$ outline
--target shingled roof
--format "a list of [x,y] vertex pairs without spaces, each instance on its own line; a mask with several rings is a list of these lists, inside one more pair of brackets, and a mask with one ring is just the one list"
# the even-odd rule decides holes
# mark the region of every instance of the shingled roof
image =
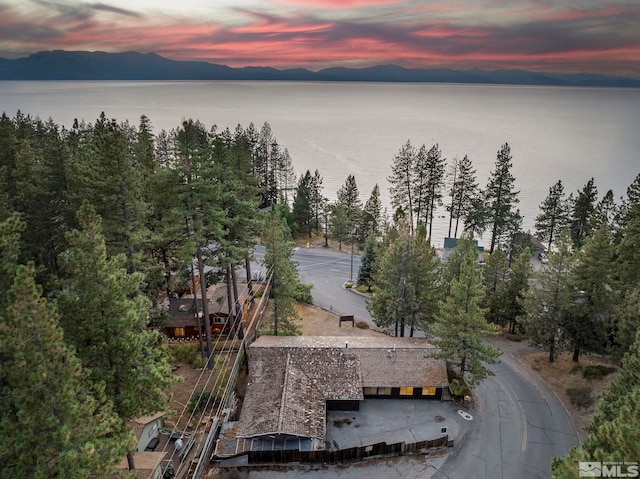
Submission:
[[247,391],[237,431],[238,437],[253,437],[270,434],[281,434],[317,438],[325,438],[325,430],[326,400],[364,400],[363,387],[447,386],[446,367],[444,361],[430,358],[435,348],[422,338],[360,337],[262,336],[251,345],[249,352],[249,374]]

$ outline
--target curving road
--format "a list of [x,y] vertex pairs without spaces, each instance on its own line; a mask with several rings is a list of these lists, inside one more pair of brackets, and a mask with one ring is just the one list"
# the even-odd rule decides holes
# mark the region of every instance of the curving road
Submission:
[[[499,364],[490,367],[496,375],[482,382],[476,391],[476,403],[473,412],[474,418],[456,443],[449,457],[432,477],[437,478],[512,479],[547,478],[551,476],[550,464],[552,457],[566,454],[578,441],[575,428],[566,410],[553,391],[534,373],[514,356],[505,352]],[[343,289],[343,283],[348,280],[351,269],[351,254],[339,253],[321,248],[302,248],[295,251],[293,258],[297,262],[302,281],[314,285],[312,292],[315,303],[340,314],[354,314],[358,319],[372,321],[362,297]],[[360,263],[359,256],[353,255],[353,273],[355,279]]]

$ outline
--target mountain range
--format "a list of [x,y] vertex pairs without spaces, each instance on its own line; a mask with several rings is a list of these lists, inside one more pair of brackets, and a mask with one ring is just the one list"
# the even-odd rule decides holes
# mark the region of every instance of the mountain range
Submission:
[[640,88],[640,79],[587,73],[574,74],[541,73],[522,70],[507,70],[487,71],[478,69],[466,70],[438,69],[410,69],[394,65],[382,65],[365,68],[328,68],[316,72],[304,69],[278,69],[267,67],[250,67],[236,68],[199,61],[177,61],[168,59],[154,53],[143,54],[136,52],[116,53],[56,50],[39,52],[29,56],[16,59],[0,58],[0,80],[239,80],[324,81],[395,82],[422,82],[572,86],[623,87]]

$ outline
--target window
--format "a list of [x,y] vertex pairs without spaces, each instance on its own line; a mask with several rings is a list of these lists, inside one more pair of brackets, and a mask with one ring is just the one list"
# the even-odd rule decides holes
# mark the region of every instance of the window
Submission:
[[428,396],[432,396],[436,394],[436,388],[434,387],[424,387],[422,393],[423,391],[423,395]]
[[178,337],[184,337],[185,335],[185,329],[181,327],[176,327],[174,331],[175,336]]
[[413,394],[413,387],[401,387],[400,390],[400,395],[403,396],[412,396]]
[[366,395],[377,395],[377,388],[375,387],[364,387],[363,390],[363,394]]
[[377,394],[380,395],[391,395],[391,388],[389,387],[378,387],[377,390]]

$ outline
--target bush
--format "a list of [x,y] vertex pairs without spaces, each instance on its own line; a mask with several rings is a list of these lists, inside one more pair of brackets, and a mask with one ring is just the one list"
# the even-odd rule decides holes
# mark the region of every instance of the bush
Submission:
[[369,329],[369,324],[364,321],[357,321],[355,324],[356,327],[360,329]]
[[566,392],[572,404],[576,407],[580,409],[587,408],[593,404],[593,400],[591,396],[591,387],[577,387],[575,388],[567,388]]
[[193,343],[185,343],[172,346],[171,349],[174,359],[176,362],[189,364],[196,368],[202,368],[206,363],[206,359],[202,357],[198,345]]
[[199,413],[203,411],[207,405],[210,406],[217,404],[220,398],[219,398],[217,393],[213,391],[199,390],[193,394],[190,400],[189,405],[189,412],[194,413]]
[[453,396],[462,397],[466,396],[471,395],[470,389],[467,383],[460,376],[457,371],[456,371],[447,367],[447,371],[449,383],[449,387],[450,391]]
[[312,304],[313,300],[311,292],[313,285],[311,284],[307,285],[307,284],[298,283],[295,287],[295,300],[303,302],[307,304]]
[[583,373],[583,377],[588,380],[600,379],[616,371],[616,368],[614,367],[602,365],[589,365],[584,368]]
[[356,288],[357,291],[361,293],[368,293],[369,291],[369,287],[366,285],[358,285]]

